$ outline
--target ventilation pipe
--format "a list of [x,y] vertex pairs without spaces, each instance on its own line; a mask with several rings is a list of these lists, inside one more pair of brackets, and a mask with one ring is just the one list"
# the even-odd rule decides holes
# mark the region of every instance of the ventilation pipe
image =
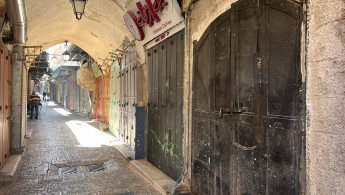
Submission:
[[6,0],[6,5],[8,21],[10,25],[10,28],[11,32],[9,36],[2,39],[6,43],[8,43],[14,45],[19,45],[25,43],[27,40],[27,21],[25,5],[25,0]]

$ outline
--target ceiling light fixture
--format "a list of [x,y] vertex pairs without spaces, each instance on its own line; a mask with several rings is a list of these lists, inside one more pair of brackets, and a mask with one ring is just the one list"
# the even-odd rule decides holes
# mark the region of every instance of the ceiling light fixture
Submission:
[[83,14],[84,14],[85,7],[87,2],[87,0],[70,0],[71,4],[72,3],[74,14],[76,15],[76,19],[79,20],[81,19]]
[[70,52],[67,51],[68,47],[67,43],[68,43],[67,39],[65,42],[65,49],[66,49],[64,53],[62,54],[64,61],[68,61],[70,57],[71,53],[70,55]]

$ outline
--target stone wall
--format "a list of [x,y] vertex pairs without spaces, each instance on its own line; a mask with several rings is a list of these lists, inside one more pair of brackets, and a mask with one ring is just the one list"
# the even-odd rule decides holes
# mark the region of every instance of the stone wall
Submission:
[[344,16],[345,0],[312,0],[308,2],[307,51],[307,127],[306,131],[307,135],[306,139],[307,145],[307,194],[345,194],[345,144],[345,116],[344,112],[345,108],[345,24]]

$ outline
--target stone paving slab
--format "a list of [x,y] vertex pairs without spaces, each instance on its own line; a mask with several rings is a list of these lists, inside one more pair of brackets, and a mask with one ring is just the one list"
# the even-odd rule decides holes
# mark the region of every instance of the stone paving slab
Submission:
[[[124,159],[114,146],[108,141],[115,138],[110,138],[102,142],[99,138],[102,137],[108,138],[109,135],[97,129],[94,124],[90,120],[72,112],[65,111],[60,107],[51,103],[43,102],[43,106],[38,120],[28,120],[28,128],[32,128],[31,139],[27,139],[25,151],[22,156],[22,161],[14,177],[12,182],[0,182],[0,195],[9,195],[16,194],[20,195],[43,194],[100,194],[117,194],[121,193],[132,192],[137,195],[153,195],[162,193],[158,191],[130,165],[130,161]],[[68,175],[59,175],[59,168],[67,166],[82,166],[91,165],[104,162],[108,163],[106,170],[98,172],[87,172],[84,166],[82,172]],[[91,134],[91,138],[85,135]],[[78,125],[69,125],[72,123]]]

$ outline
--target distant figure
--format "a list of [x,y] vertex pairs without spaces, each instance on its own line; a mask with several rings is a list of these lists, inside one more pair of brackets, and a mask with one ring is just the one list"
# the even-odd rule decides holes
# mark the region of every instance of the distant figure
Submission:
[[38,106],[41,105],[42,105],[41,102],[41,100],[39,96],[35,94],[35,91],[33,91],[31,96],[30,97],[29,102],[31,110],[30,115],[30,119],[33,119],[33,115],[34,109],[36,113],[35,114],[35,119],[38,119]]
[[43,95],[43,101],[46,101],[46,96],[47,94],[44,90]]

